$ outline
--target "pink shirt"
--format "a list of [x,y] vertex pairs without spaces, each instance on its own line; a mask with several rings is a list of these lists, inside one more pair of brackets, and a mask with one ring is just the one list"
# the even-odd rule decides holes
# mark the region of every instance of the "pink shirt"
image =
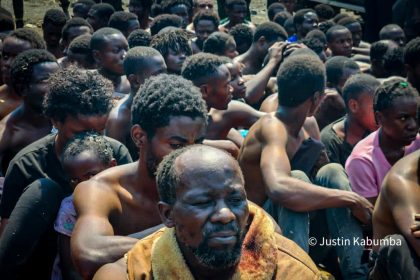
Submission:
[[[352,190],[365,198],[377,197],[379,194],[383,179],[391,168],[390,164],[383,153],[379,145],[379,135],[377,130],[358,143],[354,148],[346,163],[345,168],[348,175]],[[407,155],[419,149],[420,149],[420,135],[418,134],[416,139],[409,146],[405,147],[405,155]]]

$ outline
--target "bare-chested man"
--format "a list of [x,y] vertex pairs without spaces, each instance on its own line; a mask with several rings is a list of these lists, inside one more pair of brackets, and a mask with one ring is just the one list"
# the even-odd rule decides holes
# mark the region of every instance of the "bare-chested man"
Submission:
[[72,248],[72,255],[76,265],[83,276],[87,278],[91,277],[101,265],[118,260],[137,242],[136,238],[126,236],[160,224],[161,222],[156,206],[159,199],[155,179],[155,173],[157,166],[164,156],[178,148],[197,143],[201,143],[204,139],[206,130],[207,108],[198,90],[188,81],[178,76],[162,74],[146,81],[134,99],[132,107],[132,124],[131,133],[133,140],[140,152],[140,158],[137,162],[119,167],[111,168],[78,186],[75,191],[74,198],[75,207],[79,217],[75,226],[71,242]]
[[45,49],[45,44],[41,36],[37,32],[27,28],[22,28],[14,31],[2,41],[3,47],[1,55],[1,65],[4,85],[0,86],[0,120],[21,104],[21,97],[16,94],[11,84],[10,68],[16,56],[23,51],[31,49]]
[[372,261],[377,260],[371,274],[372,279],[418,279],[420,278],[420,178],[420,150],[419,150],[403,158],[394,165],[385,179],[373,213],[373,248]]
[[[353,218],[352,214],[364,223],[369,223],[372,205],[364,198],[350,191],[350,187],[343,168],[337,164],[325,165],[316,175],[317,185],[312,184],[302,171],[308,174],[313,174],[319,167],[319,159],[322,155],[322,145],[318,142],[308,138],[308,134],[302,127],[307,117],[312,115],[319,103],[325,87],[325,67],[316,55],[298,55],[287,58],[280,67],[277,77],[279,96],[279,106],[276,112],[263,117],[252,126],[242,146],[238,160],[244,172],[247,193],[250,200],[264,207],[279,223],[285,236],[291,238],[303,248],[308,251],[309,222],[320,224],[320,229],[327,230],[332,238],[353,238],[353,236],[361,236],[361,230],[357,221]],[[364,279],[367,269],[360,264],[362,249],[355,246],[337,246],[336,252],[340,260],[340,267],[343,274],[352,279]],[[324,223],[318,221],[323,215],[317,212],[316,216],[317,222],[309,220],[309,213],[322,209],[327,209]]]
[[131,138],[130,127],[131,129],[131,108],[133,101],[135,95],[141,86],[147,78],[158,75],[162,73],[166,73],[166,64],[161,54],[155,49],[148,47],[135,47],[130,49],[124,59],[123,65],[125,74],[130,83],[131,91],[129,95],[120,101],[118,103],[111,112],[107,122],[106,131],[106,135],[115,139],[126,145],[134,161],[138,159],[138,149],[134,144]]
[[0,151],[1,173],[4,175],[12,158],[23,148],[35,141],[49,134],[52,128],[52,124],[49,118],[44,115],[42,109],[42,104],[44,96],[47,91],[46,81],[52,73],[56,72],[59,68],[55,58],[52,54],[45,50],[32,49],[19,54],[12,65],[11,70],[12,84],[16,93],[21,96],[23,101],[21,105],[0,121]]

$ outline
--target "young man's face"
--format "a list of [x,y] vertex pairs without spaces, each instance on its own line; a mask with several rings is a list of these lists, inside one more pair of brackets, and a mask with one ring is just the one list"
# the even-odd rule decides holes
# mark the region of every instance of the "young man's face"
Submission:
[[214,0],[197,0],[195,3],[194,10],[194,14],[196,14],[200,11],[213,11],[214,6],[213,1]]
[[127,51],[128,51],[128,43],[126,39],[122,34],[116,33],[117,34],[108,35],[105,42],[102,47],[102,49],[97,51],[96,59],[98,64],[98,67],[114,74],[120,75],[124,75],[123,66],[123,61]]
[[169,49],[169,51],[165,59],[165,60],[167,67],[169,73],[174,73],[178,75],[180,75],[181,74],[182,66],[186,58],[187,57],[185,52],[181,50],[177,51],[172,50],[174,49]]
[[242,65],[238,62],[232,62],[234,63],[230,63],[226,64],[231,76],[230,84],[233,89],[232,95],[233,99],[237,99],[244,98],[246,93],[246,84],[245,86],[244,80],[242,76]]
[[386,38],[395,42],[401,47],[404,47],[406,43],[406,37],[404,31],[400,28],[393,28],[386,34]]
[[221,65],[218,69],[218,73],[211,77],[207,83],[207,94],[205,100],[209,108],[214,108],[218,110],[227,110],[228,105],[232,98],[232,92],[233,90],[230,84],[231,77],[228,69],[225,65]]
[[[181,168],[176,162],[177,169],[182,169],[182,181],[176,189],[176,200],[171,209],[171,215],[178,243],[182,252],[189,259],[193,259],[204,267],[217,268],[225,268],[232,267],[238,263],[240,259],[243,240],[249,215],[248,205],[243,181],[240,177],[238,167],[223,159],[218,159],[218,162],[207,168],[202,167],[198,161],[187,164],[191,167],[184,167],[187,163],[183,163]],[[195,171],[193,166],[199,166]]]
[[401,146],[406,146],[416,139],[419,129],[417,110],[418,108],[418,98],[410,97],[397,97],[393,102],[392,107],[387,109],[383,112],[376,112],[377,119],[382,128],[382,133],[386,135],[395,143]]
[[48,91],[48,87],[47,82],[48,78],[54,73],[59,70],[59,65],[55,62],[42,62],[44,63],[39,63],[33,66],[33,70],[31,76],[29,84],[23,85],[24,89],[22,93],[23,98],[28,105],[37,112],[41,113],[43,108],[42,104],[45,95]]
[[173,14],[177,15],[182,18],[183,23],[182,24],[182,28],[185,29],[188,24],[189,24],[190,20],[188,8],[186,5],[183,4],[179,4],[174,6],[170,9],[171,14]]
[[227,14],[228,14],[229,19],[232,26],[238,24],[240,24],[244,22],[247,14],[247,6],[245,5],[238,4],[234,4],[231,10],[228,10]]
[[350,30],[350,31],[352,35],[353,46],[357,48],[360,44],[362,37],[362,28],[360,23],[359,22],[355,22],[345,26]]
[[300,31],[302,37],[305,37],[307,33],[308,33],[313,30],[318,28],[318,25],[319,21],[318,17],[315,13],[311,12],[309,12],[304,15],[304,19],[301,26]]
[[108,114],[103,115],[98,115],[86,116],[80,115],[76,117],[71,116],[67,116],[63,122],[59,121],[53,121],[55,127],[57,128],[59,136],[62,138],[62,142],[65,143],[72,138],[77,134],[86,131],[93,131],[98,133],[103,134],[106,124],[108,118]]
[[128,6],[129,12],[130,12],[136,15],[140,19],[144,17],[144,15],[148,15],[148,12],[142,4],[140,0],[130,0]]
[[87,150],[72,158],[63,161],[63,168],[67,175],[70,185],[73,189],[80,183],[88,180],[97,174],[113,165],[113,162],[107,163],[102,162],[94,152]]
[[145,150],[146,160],[146,164],[148,172],[151,177],[154,177],[157,167],[162,160],[164,156],[177,149],[190,145],[202,143],[205,137],[206,131],[206,126],[204,118],[193,118],[185,116],[177,116],[175,117],[171,117],[168,125],[164,127],[156,128],[154,134],[151,139],[148,139],[148,146]]
[[67,50],[67,49],[69,45],[72,41],[75,38],[79,36],[84,35],[92,34],[92,33],[91,29],[87,26],[73,26],[68,29],[67,36],[66,40],[63,39],[62,42],[64,49],[65,54]]
[[227,41],[226,42],[224,52],[224,56],[226,56],[232,59],[239,55],[236,49],[236,43],[234,39],[232,38]]
[[195,29],[195,33],[197,37],[197,39],[196,43],[202,48],[204,42],[210,35],[211,34],[216,31],[218,27],[210,20],[199,20]]
[[3,42],[3,47],[1,55],[1,68],[2,66],[1,72],[3,76],[3,82],[7,85],[11,85],[10,68],[17,55],[23,52],[32,48],[30,42],[26,41],[13,37],[6,37]]
[[356,110],[352,114],[354,118],[359,124],[361,126],[368,131],[371,132],[375,131],[378,127],[377,123],[376,123],[374,114],[373,107],[374,92],[365,91],[365,92],[361,93],[355,102],[356,102],[357,106]]
[[43,25],[43,37],[48,47],[58,47],[61,37],[61,31],[63,26],[59,25],[54,25],[50,23],[47,23]]
[[342,29],[344,30],[339,30],[335,31],[334,36],[331,42],[328,43],[328,46],[331,51],[333,56],[343,56],[350,57],[352,52],[352,47],[353,45],[351,31],[347,30]]

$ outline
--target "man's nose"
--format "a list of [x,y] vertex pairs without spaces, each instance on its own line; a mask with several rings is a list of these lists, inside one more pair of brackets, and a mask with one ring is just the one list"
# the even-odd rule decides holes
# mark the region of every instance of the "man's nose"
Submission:
[[211,222],[214,223],[218,223],[227,224],[235,220],[235,216],[228,206],[223,202],[224,203],[219,203],[215,206],[217,207],[211,218]]

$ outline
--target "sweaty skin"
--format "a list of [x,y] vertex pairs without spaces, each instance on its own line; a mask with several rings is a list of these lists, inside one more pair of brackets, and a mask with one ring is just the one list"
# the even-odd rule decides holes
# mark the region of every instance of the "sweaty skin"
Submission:
[[[392,167],[383,183],[380,194],[378,197],[373,214],[373,239],[383,239],[385,236],[395,234],[402,234],[420,258],[420,187],[420,150],[419,150],[403,158]],[[374,252],[379,250],[379,246],[373,246]]]

